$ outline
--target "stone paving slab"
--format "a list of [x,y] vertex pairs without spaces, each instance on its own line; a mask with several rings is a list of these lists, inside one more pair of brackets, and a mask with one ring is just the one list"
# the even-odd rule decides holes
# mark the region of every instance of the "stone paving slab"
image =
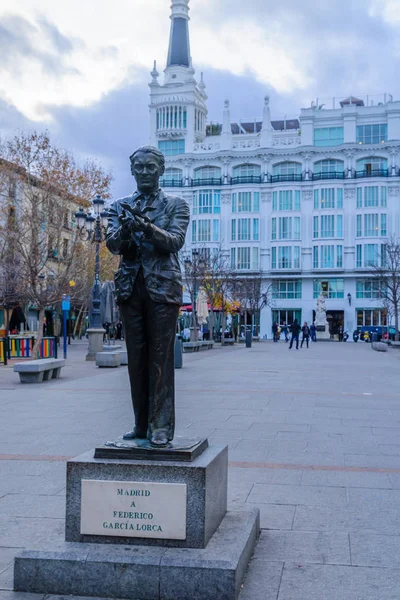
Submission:
[[302,565],[285,563],[280,586],[278,600],[398,600],[400,585],[400,571],[388,569],[368,568],[358,568],[345,566],[317,565],[306,564]]

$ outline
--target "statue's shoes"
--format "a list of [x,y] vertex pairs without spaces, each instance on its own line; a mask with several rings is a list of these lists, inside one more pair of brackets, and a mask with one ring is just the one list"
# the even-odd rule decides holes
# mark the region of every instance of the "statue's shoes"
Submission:
[[123,435],[123,439],[126,440],[132,440],[137,438],[142,439],[146,439],[146,434],[142,435],[139,435],[136,430],[136,428],[132,429],[134,430],[128,432]]
[[169,441],[166,433],[162,431],[158,431],[160,432],[154,432],[151,437],[150,440],[150,444],[155,447],[163,447],[167,446]]

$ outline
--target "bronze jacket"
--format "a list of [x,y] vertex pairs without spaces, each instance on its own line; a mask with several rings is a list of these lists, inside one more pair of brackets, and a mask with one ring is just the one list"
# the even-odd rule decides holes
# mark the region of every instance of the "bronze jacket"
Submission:
[[115,274],[115,282],[116,300],[120,303],[125,301],[131,296],[138,270],[142,267],[147,289],[152,300],[163,303],[182,304],[182,279],[180,266],[178,258],[178,251],[183,247],[190,216],[189,206],[183,198],[167,195],[160,189],[152,202],[153,210],[147,214],[151,222],[150,232],[146,234],[142,232],[131,232],[124,237],[118,218],[122,211],[121,202],[128,203],[134,206],[141,194],[136,192],[132,195],[116,201],[110,207],[109,212],[106,242],[108,249],[114,254],[121,255],[120,265]]

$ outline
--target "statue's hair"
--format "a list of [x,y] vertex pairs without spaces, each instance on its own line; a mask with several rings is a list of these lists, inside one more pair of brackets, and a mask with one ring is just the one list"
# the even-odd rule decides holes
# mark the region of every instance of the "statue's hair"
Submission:
[[159,149],[154,146],[147,145],[149,146],[143,146],[137,149],[130,157],[131,167],[133,167],[136,155],[139,153],[146,153],[153,154],[157,159],[160,165],[161,173],[159,174],[163,175],[165,170],[165,159],[163,153]]

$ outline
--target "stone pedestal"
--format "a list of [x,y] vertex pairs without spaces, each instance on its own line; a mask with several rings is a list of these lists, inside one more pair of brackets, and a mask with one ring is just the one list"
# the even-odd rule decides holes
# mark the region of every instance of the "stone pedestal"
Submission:
[[[227,511],[227,470],[228,454],[227,447],[211,446],[192,462],[145,460],[129,460],[93,459],[93,450],[67,462],[66,533],[66,541],[79,542],[144,545],[193,548],[204,548],[220,524]],[[182,484],[185,514],[176,515],[179,527],[184,522],[186,534],[183,539],[155,539],[151,537],[141,537],[137,529],[126,530],[121,528],[127,523],[142,526],[157,526],[164,530],[167,524],[162,514],[164,510],[169,514],[167,502],[181,502],[176,484]],[[105,494],[111,499],[100,507],[97,523],[92,524],[99,526],[103,534],[89,534],[87,526],[83,531],[81,517],[85,503],[95,506],[100,494]],[[153,489],[148,488],[149,496],[130,495],[140,491],[146,491],[146,486],[137,485],[147,483],[161,487]],[[128,513],[146,515],[143,519],[129,518]],[[105,485],[101,489],[100,482],[113,482],[110,492]],[[93,492],[89,492],[89,481],[98,482],[97,486],[92,484]],[[148,508],[149,503],[154,497],[156,502]],[[148,519],[148,513],[153,515],[153,519]],[[118,524],[118,530],[110,529]],[[115,536],[116,530],[120,535]]]
[[103,337],[106,332],[103,328],[89,328],[86,332],[88,335],[88,341],[89,343],[88,348],[88,352],[86,356],[86,361],[96,361],[96,353],[103,351]]
[[[258,508],[245,508],[227,512],[227,446],[208,446],[207,440],[200,440],[196,446],[165,449],[169,460],[159,458],[162,449],[157,449],[156,459],[93,458],[93,450],[67,462],[66,542],[58,544],[47,543],[43,550],[25,551],[15,558],[14,590],[34,593],[123,598],[134,600],[236,600],[260,531]],[[171,460],[177,450],[190,454],[189,460]],[[143,454],[143,447],[136,451]]]

